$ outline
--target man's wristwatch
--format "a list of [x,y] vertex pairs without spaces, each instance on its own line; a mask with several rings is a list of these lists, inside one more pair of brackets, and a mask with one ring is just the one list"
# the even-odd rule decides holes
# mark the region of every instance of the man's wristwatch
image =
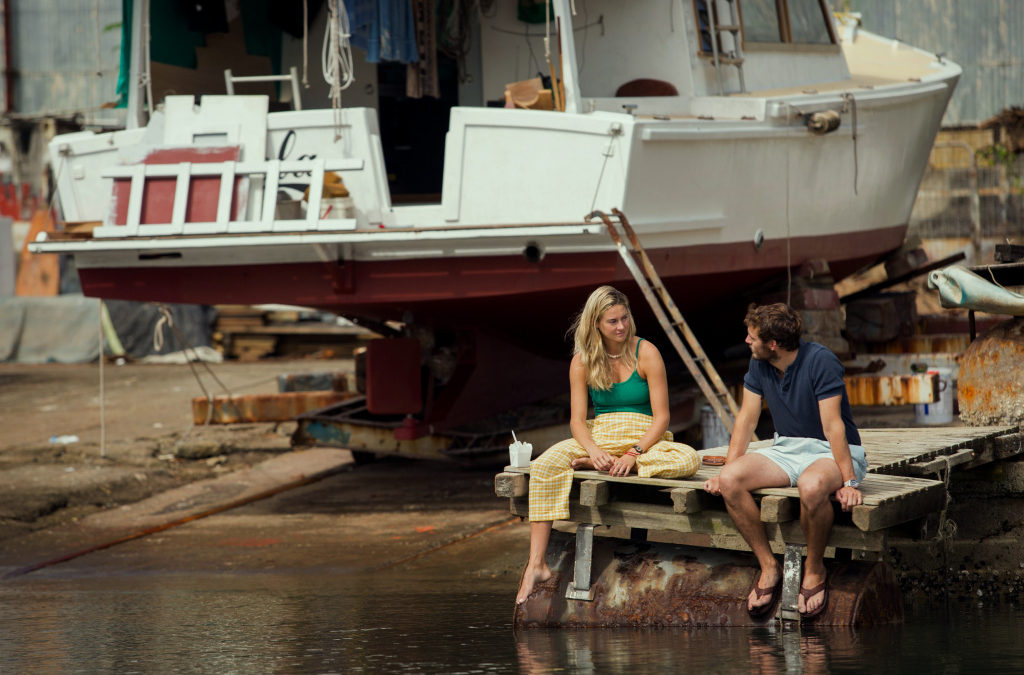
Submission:
[[853,479],[846,480],[843,484],[844,487],[860,488],[860,484],[857,479],[853,478]]

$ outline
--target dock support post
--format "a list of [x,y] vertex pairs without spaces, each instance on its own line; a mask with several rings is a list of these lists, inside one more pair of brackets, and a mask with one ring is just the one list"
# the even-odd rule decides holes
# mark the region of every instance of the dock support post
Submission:
[[566,599],[592,601],[594,597],[594,590],[591,586],[591,573],[593,553],[594,525],[580,523],[577,528],[576,537],[574,576],[573,581],[569,583],[566,593]]
[[801,618],[799,614],[797,600],[802,579],[802,545],[786,544],[784,556],[782,596],[779,606],[777,618],[786,621],[797,621]]

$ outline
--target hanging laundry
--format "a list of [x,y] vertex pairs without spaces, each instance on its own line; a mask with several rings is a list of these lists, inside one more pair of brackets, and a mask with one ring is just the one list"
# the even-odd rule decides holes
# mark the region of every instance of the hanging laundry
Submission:
[[406,86],[406,95],[411,98],[421,98],[425,96],[440,98],[440,89],[438,79],[434,0],[411,0],[418,53],[418,62],[407,65]]
[[345,0],[345,6],[348,13],[352,35],[350,39],[352,45],[365,51],[367,62],[395,61],[403,63],[414,63],[419,59],[416,44],[416,32],[413,20],[412,8],[409,0]]

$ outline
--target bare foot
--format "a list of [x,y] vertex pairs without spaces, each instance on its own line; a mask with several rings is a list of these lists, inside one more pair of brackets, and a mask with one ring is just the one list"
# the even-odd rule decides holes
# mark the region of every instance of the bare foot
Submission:
[[538,583],[542,583],[550,579],[553,574],[546,564],[541,568],[536,569],[528,567],[524,572],[520,588],[516,600],[517,606],[525,603]]
[[776,599],[776,594],[781,592],[781,588],[776,588],[782,576],[781,571],[776,565],[768,570],[762,570],[761,574],[755,586],[748,597],[748,612],[755,614],[761,609],[773,603]]
[[593,461],[590,457],[584,457],[582,458],[578,458],[573,460],[571,465],[574,470],[593,470],[595,469]]

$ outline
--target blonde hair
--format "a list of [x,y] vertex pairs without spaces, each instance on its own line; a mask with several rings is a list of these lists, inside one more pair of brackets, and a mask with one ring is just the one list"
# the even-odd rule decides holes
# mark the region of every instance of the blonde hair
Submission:
[[610,286],[601,286],[592,292],[570,329],[574,335],[574,353],[580,355],[585,369],[587,386],[599,390],[609,390],[615,381],[612,371],[611,360],[605,348],[598,324],[605,312],[615,306],[621,305],[626,309],[629,322],[626,339],[627,348],[622,355],[622,362],[632,369],[635,361],[634,355],[629,347],[635,335],[635,327],[628,300],[624,294]]

